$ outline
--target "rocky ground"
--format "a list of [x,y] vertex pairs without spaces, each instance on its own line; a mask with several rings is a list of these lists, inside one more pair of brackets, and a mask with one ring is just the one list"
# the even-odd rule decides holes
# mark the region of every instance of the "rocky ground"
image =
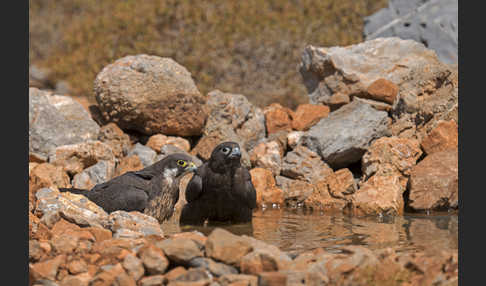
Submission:
[[[31,87],[29,92],[29,274],[31,285],[374,285],[457,285],[458,271],[457,251],[445,251],[439,256],[430,257],[427,253],[404,254],[388,249],[377,253],[360,246],[345,247],[338,253],[317,249],[295,255],[284,253],[276,247],[246,236],[237,236],[218,228],[207,237],[197,232],[185,232],[167,236],[156,219],[141,213],[118,211],[108,214],[81,195],[58,192],[59,187],[88,188],[128,171],[141,169],[174,152],[188,152],[200,165],[219,142],[237,141],[243,148],[242,162],[249,168],[257,193],[258,208],[284,207],[300,208],[327,213],[340,212],[355,216],[382,215],[401,215],[405,212],[455,211],[458,207],[458,85],[457,68],[440,62],[435,53],[417,42],[395,38],[379,38],[351,46],[326,48],[309,46],[303,51],[300,69],[310,101],[292,110],[275,103],[262,109],[250,103],[244,95],[214,90],[205,95],[199,92],[188,70],[171,59],[145,55],[126,56],[103,68],[94,80],[94,92],[98,104],[89,106],[66,96]],[[175,208],[180,209],[185,202],[183,193],[190,175],[181,180],[181,198]]]

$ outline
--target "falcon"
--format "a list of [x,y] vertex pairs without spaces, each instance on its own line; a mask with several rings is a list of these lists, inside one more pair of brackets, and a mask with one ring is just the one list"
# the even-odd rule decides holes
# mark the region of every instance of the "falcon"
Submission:
[[179,183],[181,176],[189,172],[194,172],[197,168],[195,164],[190,156],[182,153],[175,153],[167,156],[161,160],[139,171],[133,171],[125,173],[106,182],[94,186],[91,190],[87,190],[72,188],[60,188],[61,193],[67,191],[73,193],[83,195],[104,209],[108,213],[118,210],[131,211],[138,211],[154,217],[160,222],[170,218],[174,211],[174,206],[177,202],[179,198]]
[[212,152],[209,160],[199,167],[188,184],[185,195],[188,203],[183,208],[180,218],[180,224],[185,225],[200,225],[204,224],[206,220],[210,223],[214,222],[237,223],[242,223],[251,222],[252,216],[252,211],[256,206],[256,192],[251,180],[250,172],[241,164],[241,152],[238,143],[234,142],[225,142],[218,145]]

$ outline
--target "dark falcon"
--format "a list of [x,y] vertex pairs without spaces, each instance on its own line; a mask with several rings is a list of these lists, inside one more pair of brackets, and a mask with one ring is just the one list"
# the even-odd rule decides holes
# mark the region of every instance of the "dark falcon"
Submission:
[[239,223],[250,222],[252,218],[252,211],[256,206],[256,192],[251,180],[250,172],[240,163],[241,155],[240,148],[238,144],[234,142],[224,142],[219,145],[213,150],[209,160],[199,167],[190,181],[187,187],[185,195],[188,203],[183,208],[180,219],[180,223],[186,225],[202,225],[208,219],[208,223],[215,222],[220,222]]
[[179,198],[179,181],[183,174],[193,171],[197,169],[190,156],[180,153],[169,155],[163,159],[139,171],[125,173],[106,182],[96,185],[90,190],[85,190],[73,188],[61,188],[60,192],[67,191],[77,194],[82,194],[101,207],[108,213],[118,210],[131,211],[138,211],[154,217],[160,222],[164,221],[172,216],[174,210],[174,206],[177,202]]

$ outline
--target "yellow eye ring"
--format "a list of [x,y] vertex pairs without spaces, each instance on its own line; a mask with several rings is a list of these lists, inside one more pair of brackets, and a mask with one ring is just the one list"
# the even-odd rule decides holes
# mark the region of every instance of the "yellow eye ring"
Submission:
[[179,166],[184,167],[187,165],[187,162],[183,160],[178,160],[177,163]]

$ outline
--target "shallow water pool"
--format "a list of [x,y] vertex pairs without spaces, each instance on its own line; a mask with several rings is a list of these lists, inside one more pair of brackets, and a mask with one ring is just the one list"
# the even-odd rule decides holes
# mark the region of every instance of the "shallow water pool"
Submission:
[[[346,245],[361,245],[373,250],[377,250],[390,247],[399,252],[417,252],[427,250],[428,253],[439,252],[443,250],[458,250],[458,214],[447,213],[430,215],[410,214],[394,217],[375,217],[361,218],[338,214],[307,213],[300,209],[269,209],[264,211],[260,210],[254,212],[252,224],[228,225],[217,225],[237,235],[247,235],[277,246],[282,250],[291,253],[297,253],[321,247],[330,251],[336,251],[340,247]],[[185,226],[180,228],[178,221],[178,215],[174,215],[172,219],[162,224],[163,231],[167,235],[184,231],[198,230],[208,236],[216,226],[194,227]]]

